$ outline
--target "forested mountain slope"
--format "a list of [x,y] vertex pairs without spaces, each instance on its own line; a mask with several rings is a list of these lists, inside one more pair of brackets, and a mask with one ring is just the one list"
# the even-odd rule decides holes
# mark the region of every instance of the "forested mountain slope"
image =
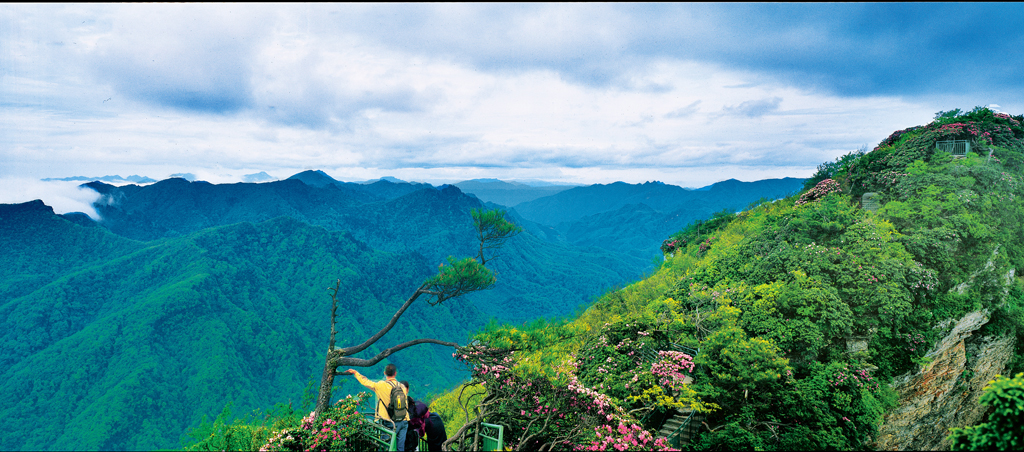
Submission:
[[[340,341],[360,341],[374,332],[435,265],[416,254],[400,255],[373,250],[347,233],[330,231],[287,218],[208,229],[187,236],[143,243],[120,238],[101,229],[78,226],[34,205],[3,206],[3,224],[17,224],[34,233],[26,237],[4,233],[0,247],[40,251],[4,255],[2,268],[42,268],[53,257],[45,248],[54,242],[70,257],[87,256],[51,281],[19,292],[0,306],[0,399],[7,401],[0,405],[0,449],[69,450],[149,450],[174,446],[188,427],[196,425],[203,415],[216,415],[229,400],[242,412],[290,399],[298,404],[303,387],[319,368],[330,327],[327,285],[341,278],[343,316],[339,317]],[[425,336],[463,343],[469,330],[485,325],[487,318],[467,302],[431,307],[415,305],[389,339],[396,342]],[[401,354],[390,358],[410,376],[428,387],[447,387],[460,373],[453,365],[428,365],[450,360],[450,349],[422,345],[415,354]],[[104,254],[84,252],[81,248],[105,250]]]
[[[147,449],[173,447],[185,431],[233,400],[236,413],[272,405],[282,394],[298,403],[304,386],[319,368],[329,331],[329,285],[342,278],[341,341],[361,341],[384,325],[397,306],[447,257],[475,254],[471,210],[483,204],[454,187],[417,189],[393,198],[371,192],[394,182],[380,181],[358,191],[332,185],[314,188],[296,179],[263,184],[211,184],[171,178],[148,186],[87,184],[102,194],[96,206],[103,218],[96,224],[83,215],[58,215],[40,202],[0,206],[0,296],[0,361],[3,371],[0,395],[9,402],[0,406],[1,449]],[[471,331],[483,327],[491,317],[519,323],[542,315],[567,315],[610,285],[636,276],[636,266],[605,252],[552,243],[525,234],[509,243],[491,266],[500,274],[495,288],[434,308],[416,304],[381,347],[424,336],[463,344]],[[450,363],[450,350],[424,344],[415,353],[390,356],[424,392],[444,391],[466,375],[463,368]],[[376,346],[365,351],[369,355],[384,349]]]
[[[334,231],[348,231],[355,238],[379,250],[400,253],[417,253],[429,262],[440,263],[448,256],[474,255],[470,210],[484,206],[477,198],[465,195],[455,186],[410,189],[413,185],[380,181],[356,189],[357,184],[323,182],[326,174],[306,171],[299,178],[260,184],[212,184],[175,178],[142,187],[132,185],[116,187],[96,182],[87,185],[104,195],[95,205],[102,217],[101,225],[120,235],[140,240],[174,237],[211,227],[245,221],[258,223],[281,215]],[[509,245],[495,265],[503,279],[494,290],[469,296],[483,311],[505,320],[527,320],[543,315],[567,315],[606,288],[639,275],[644,269],[636,259],[597,249],[586,249],[550,242],[525,235]],[[381,188],[394,192],[388,185],[405,185],[406,194],[392,198],[370,192]],[[557,287],[538,286],[538,281],[549,281],[558,279]],[[320,177],[313,187],[301,181],[314,177]]]
[[677,186],[659,183],[631,184],[619,183],[578,187],[516,206],[514,212],[526,219],[552,227],[543,235],[550,240],[585,247],[594,247],[635,257],[646,263],[659,254],[658,250],[663,238],[681,229],[692,222],[708,218],[716,212],[724,211],[733,212],[746,208],[753,202],[763,199],[775,199],[795,193],[803,186],[803,179],[786,178],[747,182],[728,180],[697,190],[689,190]]
[[[678,410],[694,411],[703,420],[693,427],[692,448],[718,450],[757,449],[767,450],[880,448],[890,450],[948,448],[947,429],[980,422],[986,412],[977,405],[982,386],[995,375],[1024,371],[1024,285],[1019,277],[1024,261],[1024,119],[979,108],[966,114],[942,114],[928,125],[897,131],[869,153],[855,153],[822,165],[802,195],[767,203],[739,214],[721,213],[698,229],[695,224],[673,235],[666,244],[667,260],[652,277],[608,294],[574,321],[520,326],[494,326],[476,336],[480,346],[464,349],[459,357],[474,369],[470,388],[451,393],[434,402],[433,408],[461,424],[466,421],[458,395],[477,394],[468,405],[479,405],[483,421],[506,425],[506,441],[514,450],[542,447],[666,447],[652,438],[665,417]],[[969,141],[970,152],[954,158],[945,141]],[[557,422],[565,412],[573,412],[573,423]]]

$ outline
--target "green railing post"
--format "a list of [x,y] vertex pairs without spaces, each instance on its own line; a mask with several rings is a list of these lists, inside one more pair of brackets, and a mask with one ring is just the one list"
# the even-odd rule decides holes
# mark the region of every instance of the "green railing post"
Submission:
[[483,438],[481,446],[483,451],[501,451],[504,449],[503,426],[494,424],[482,423],[481,426],[481,438]]
[[936,141],[936,149],[942,151],[949,152],[955,157],[964,157],[970,150],[970,141],[966,140],[948,140],[944,141]]
[[678,438],[684,428],[688,429],[692,419],[695,412],[691,410],[685,420],[677,427],[675,431],[666,438],[668,443],[674,447],[678,447],[682,446],[678,443]]
[[[386,451],[397,451],[397,436],[394,429],[390,429],[378,422],[373,412],[362,412],[362,414],[370,420],[371,426],[371,431],[368,435],[372,441],[381,445],[387,448]],[[387,435],[390,440],[385,440],[380,437]]]

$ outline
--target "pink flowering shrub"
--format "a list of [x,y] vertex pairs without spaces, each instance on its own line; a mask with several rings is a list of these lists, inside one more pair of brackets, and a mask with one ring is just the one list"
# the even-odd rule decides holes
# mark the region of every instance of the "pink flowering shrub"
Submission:
[[877,392],[880,387],[878,382],[866,369],[852,370],[849,367],[845,366],[835,370],[835,373],[827,380],[833,387],[846,389],[849,391],[855,389],[862,389],[873,392]]
[[663,243],[661,246],[661,250],[663,254],[670,255],[674,254],[678,249],[683,249],[686,245],[686,240],[681,238],[677,238],[673,239],[671,238],[663,241]]
[[643,429],[637,424],[628,424],[619,423],[616,429],[607,424],[594,429],[596,439],[587,446],[577,446],[575,450],[596,451],[625,451],[650,450],[667,451],[678,450],[670,447],[665,438],[659,438],[655,439],[651,433]]
[[678,388],[683,384],[687,376],[692,373],[695,365],[692,361],[693,357],[682,352],[674,351],[658,351],[659,360],[651,365],[650,371],[658,380],[661,385],[672,388]]
[[[583,384],[571,373],[554,380],[544,376],[532,376],[513,370],[517,353],[512,350],[491,348],[484,345],[460,348],[455,357],[471,366],[472,384],[482,384],[486,390],[486,396],[475,405],[484,422],[500,424],[505,427],[505,443],[514,449],[537,450],[543,448],[553,448],[564,449],[585,441],[591,435],[594,428],[621,415],[621,410],[616,407],[608,396]],[[472,434],[467,434],[460,448],[471,448]]]
[[796,201],[795,205],[803,205],[825,197],[827,195],[833,193],[842,193],[839,183],[832,179],[825,179],[820,182],[810,190],[801,195],[801,197]]
[[269,439],[259,450],[263,452],[276,451],[329,451],[368,450],[374,447],[368,436],[372,433],[366,419],[358,411],[359,405],[369,397],[368,393],[363,392],[354,397],[348,396],[326,410],[319,418],[314,418],[313,412],[301,419],[299,427],[287,428],[274,432]]
[[[638,321],[610,324],[576,355],[565,356],[551,376],[531,375],[517,366],[518,355],[515,350],[477,346],[461,348],[454,357],[470,365],[474,383],[481,384],[486,388],[486,396],[475,405],[484,421],[504,425],[506,444],[514,450],[561,449],[571,448],[591,450],[647,450],[653,448],[669,450],[663,441],[656,441],[627,410],[640,407],[639,412],[649,412],[652,407],[637,402],[635,395],[655,390],[668,400],[672,385],[682,385],[683,373],[692,371],[693,363],[689,355],[676,352],[658,353],[658,348],[667,346],[667,335],[650,324]],[[459,447],[470,448],[470,433]],[[652,358],[659,375],[652,373]]]
[[972,152],[985,157],[991,151],[994,159],[1016,166],[1024,164],[1020,154],[1020,142],[1024,135],[1024,129],[1019,118],[978,107],[973,111],[962,115],[943,117],[927,125],[897,131],[884,140],[871,152],[866,154],[849,165],[849,181],[856,197],[864,192],[884,190],[894,186],[894,178],[915,160],[930,161],[936,150],[936,142],[950,140],[969,140]]

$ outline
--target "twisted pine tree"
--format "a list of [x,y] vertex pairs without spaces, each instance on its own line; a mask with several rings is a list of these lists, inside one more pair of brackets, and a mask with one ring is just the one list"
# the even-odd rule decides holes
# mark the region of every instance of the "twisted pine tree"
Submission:
[[429,338],[414,339],[391,347],[368,359],[351,357],[375,343],[390,331],[411,304],[422,296],[426,296],[428,304],[432,306],[469,293],[489,289],[496,281],[494,273],[484,265],[496,256],[487,253],[493,253],[510,239],[521,232],[522,228],[508,221],[503,210],[474,210],[472,215],[479,242],[478,255],[459,260],[449,257],[447,265],[441,263],[437,274],[425,280],[393,315],[389,322],[375,334],[358,345],[340,348],[335,346],[336,324],[336,313],[339,302],[340,280],[330,289],[332,301],[330,342],[325,361],[315,412],[317,417],[329,406],[334,378],[342,373],[337,372],[337,367],[371,367],[393,353],[418,344],[430,343],[454,347],[459,347],[456,343]]

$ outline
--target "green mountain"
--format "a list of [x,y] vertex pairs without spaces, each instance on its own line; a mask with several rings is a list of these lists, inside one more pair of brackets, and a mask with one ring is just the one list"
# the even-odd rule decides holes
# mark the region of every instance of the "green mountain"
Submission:
[[748,182],[728,180],[697,190],[689,190],[677,186],[659,183],[629,184],[618,182],[613,184],[579,187],[515,206],[514,212],[525,219],[548,225],[550,229],[536,228],[535,235],[554,241],[584,247],[593,247],[631,256],[644,262],[645,268],[654,257],[660,256],[659,249],[662,239],[693,222],[709,218],[716,212],[724,210],[734,212],[747,208],[751,203],[761,199],[775,199],[789,195],[803,187],[804,179],[785,178]]
[[[2,225],[17,225],[22,234],[0,233],[0,246],[19,252],[4,254],[1,269],[38,269],[33,279],[4,285],[7,296],[0,309],[0,393],[6,402],[0,410],[0,449],[53,450],[149,450],[176,446],[182,433],[205,415],[214,416],[229,401],[244,412],[288,398],[298,403],[303,386],[320,369],[330,327],[327,285],[341,278],[343,315],[339,317],[340,342],[360,341],[376,331],[434,266],[415,253],[400,255],[373,250],[347,233],[329,231],[288,218],[211,228],[182,237],[143,242],[122,238],[98,228],[87,228],[68,222],[37,202],[0,208]],[[466,300],[434,307],[414,305],[382,346],[423,336],[463,342],[468,332],[485,324],[488,319]],[[450,360],[451,349],[421,345],[415,354],[397,354],[390,359],[421,387],[447,388],[463,374],[452,365],[432,365]],[[338,391],[356,391],[349,380]],[[375,346],[365,353],[377,353],[383,348]],[[57,254],[67,258],[54,263]]]
[[[319,372],[329,330],[327,286],[341,277],[343,294],[339,325],[341,343],[363,340],[375,332],[447,255],[472,255],[474,236],[469,211],[482,203],[453,187],[420,189],[393,199],[335,186],[312,187],[296,179],[262,184],[212,184],[172,179],[143,187],[88,184],[103,195],[96,208],[104,217],[98,224],[79,214],[60,216],[40,202],[0,206],[0,245],[7,251],[0,259],[0,316],[0,364],[4,370],[0,394],[9,402],[0,408],[1,449],[151,449],[177,446],[182,434],[233,401],[236,413],[272,405],[283,395],[298,403],[305,383]],[[364,352],[368,357],[397,342],[426,337],[462,343],[492,318],[518,322],[542,316],[568,315],[609,285],[635,277],[633,268],[607,252],[554,244],[525,234],[509,243],[491,266],[500,274],[496,288],[439,306],[414,305],[386,340]],[[465,377],[465,369],[450,363],[450,349],[422,344],[414,353],[400,353],[385,360],[398,365],[423,394],[442,391]],[[338,394],[358,392],[351,379],[338,379]]]
[[[93,182],[87,185],[104,195],[95,207],[103,218],[100,224],[118,235],[140,240],[151,240],[195,232],[206,228],[245,221],[258,223],[281,215],[334,231],[347,231],[355,238],[380,250],[398,253],[417,253],[429,262],[440,263],[450,256],[475,255],[470,210],[484,206],[478,199],[464,194],[456,187],[410,189],[406,183],[408,194],[390,199],[372,190],[394,193],[393,182],[379,181],[369,185],[327,183],[327,174],[307,171],[290,180],[259,184],[213,184],[173,179],[142,187],[132,185],[119,187]],[[472,295],[471,299],[488,314],[506,320],[527,320],[543,315],[567,315],[606,288],[639,275],[649,260],[642,261],[595,248],[587,249],[540,240],[526,234],[509,245],[494,267],[503,276],[493,291]],[[550,281],[559,280],[557,289],[538,285],[538,281]],[[301,182],[313,178],[314,186]]]

